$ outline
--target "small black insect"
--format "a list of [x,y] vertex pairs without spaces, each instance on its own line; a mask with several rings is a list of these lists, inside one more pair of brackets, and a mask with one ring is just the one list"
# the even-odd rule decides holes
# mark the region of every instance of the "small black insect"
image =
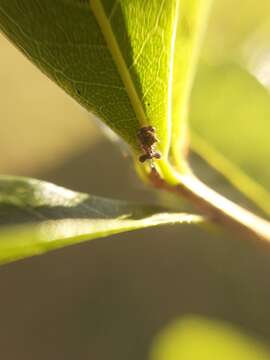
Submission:
[[144,151],[144,154],[139,157],[139,161],[143,163],[147,160],[152,160],[153,158],[160,159],[161,157],[160,153],[156,151],[155,150],[154,146],[158,141],[157,136],[156,138],[155,128],[152,126],[147,126],[140,128],[140,129],[137,134],[138,138],[140,142],[141,149]]

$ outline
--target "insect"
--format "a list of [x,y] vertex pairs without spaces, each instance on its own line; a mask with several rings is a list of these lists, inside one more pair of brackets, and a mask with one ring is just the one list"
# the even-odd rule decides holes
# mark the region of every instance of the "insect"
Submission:
[[155,128],[152,126],[147,126],[140,128],[140,129],[137,134],[138,138],[139,139],[141,148],[144,152],[139,158],[139,161],[143,163],[147,160],[151,160],[154,158],[159,159],[161,158],[161,154],[159,152],[155,151],[155,145],[158,141],[157,136],[156,138]]

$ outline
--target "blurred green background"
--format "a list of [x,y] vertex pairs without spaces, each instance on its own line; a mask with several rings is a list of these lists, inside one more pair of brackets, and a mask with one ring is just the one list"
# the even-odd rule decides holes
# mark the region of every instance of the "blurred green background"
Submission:
[[[264,359],[268,357],[267,348],[270,343],[270,254],[262,247],[231,234],[180,225],[139,231],[98,240],[0,267],[1,294],[0,299],[0,340],[1,358],[6,360],[21,359],[94,359],[165,360],[222,359],[221,355],[228,354],[226,359]],[[34,67],[4,38],[0,36],[0,116],[1,120],[0,143],[0,173],[35,177],[77,190],[104,196],[132,200],[155,200],[157,195],[141,184],[134,173],[131,162],[125,151],[106,137],[98,122]],[[270,191],[269,144],[270,122],[270,2],[266,0],[215,0],[191,103],[191,121],[193,129],[224,155],[243,169],[260,184]],[[201,177],[224,194],[245,205],[253,208],[246,198],[231,188],[228,182],[212,169],[198,156],[191,154],[195,170]],[[180,325],[167,334],[165,329],[177,320]],[[171,199],[163,194],[162,199],[170,205]],[[171,357],[171,346],[179,348]],[[168,347],[168,355],[164,356],[164,348]]]

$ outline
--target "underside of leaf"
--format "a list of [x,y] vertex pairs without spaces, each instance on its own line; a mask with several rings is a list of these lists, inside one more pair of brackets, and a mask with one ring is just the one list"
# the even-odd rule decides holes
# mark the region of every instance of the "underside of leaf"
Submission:
[[17,177],[0,176],[0,264],[18,259],[43,253],[47,251],[88,240],[99,238],[128,231],[161,225],[181,223],[194,224],[200,223],[204,220],[200,216],[182,213],[171,213],[157,207],[130,203],[122,201],[102,198],[76,192],[42,181]]

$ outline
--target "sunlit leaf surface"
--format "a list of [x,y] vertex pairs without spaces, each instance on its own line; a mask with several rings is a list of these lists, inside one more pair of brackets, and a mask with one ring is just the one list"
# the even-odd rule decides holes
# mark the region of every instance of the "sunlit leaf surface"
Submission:
[[0,176],[0,262],[5,262],[45,252],[60,247],[127,231],[165,224],[180,223],[198,223],[202,221],[200,216],[187,214],[163,212],[160,208],[129,203],[122,201],[107,199],[81,193],[77,193],[49,183],[38,180],[14,177]]
[[134,1],[64,0],[57,1],[23,0],[3,0],[0,5],[0,28],[36,65],[85,107],[97,115],[136,149],[138,149],[137,132],[140,126],[150,124],[155,125],[160,141],[160,150],[165,151],[169,146],[170,135],[169,116],[169,86],[171,73],[170,68],[173,32],[177,18],[177,1],[164,1],[154,0],[146,2]]
[[165,161],[171,146],[177,154],[186,137],[186,121],[187,104],[201,41],[201,36],[206,23],[206,16],[211,0],[172,1],[158,0],[145,1],[135,0],[60,0],[56,2],[51,0],[45,2],[40,0],[2,0],[0,6],[0,29],[44,72],[86,108],[98,116],[137,150],[140,150],[137,134],[139,128],[148,125],[155,126],[158,142],[157,146]]

